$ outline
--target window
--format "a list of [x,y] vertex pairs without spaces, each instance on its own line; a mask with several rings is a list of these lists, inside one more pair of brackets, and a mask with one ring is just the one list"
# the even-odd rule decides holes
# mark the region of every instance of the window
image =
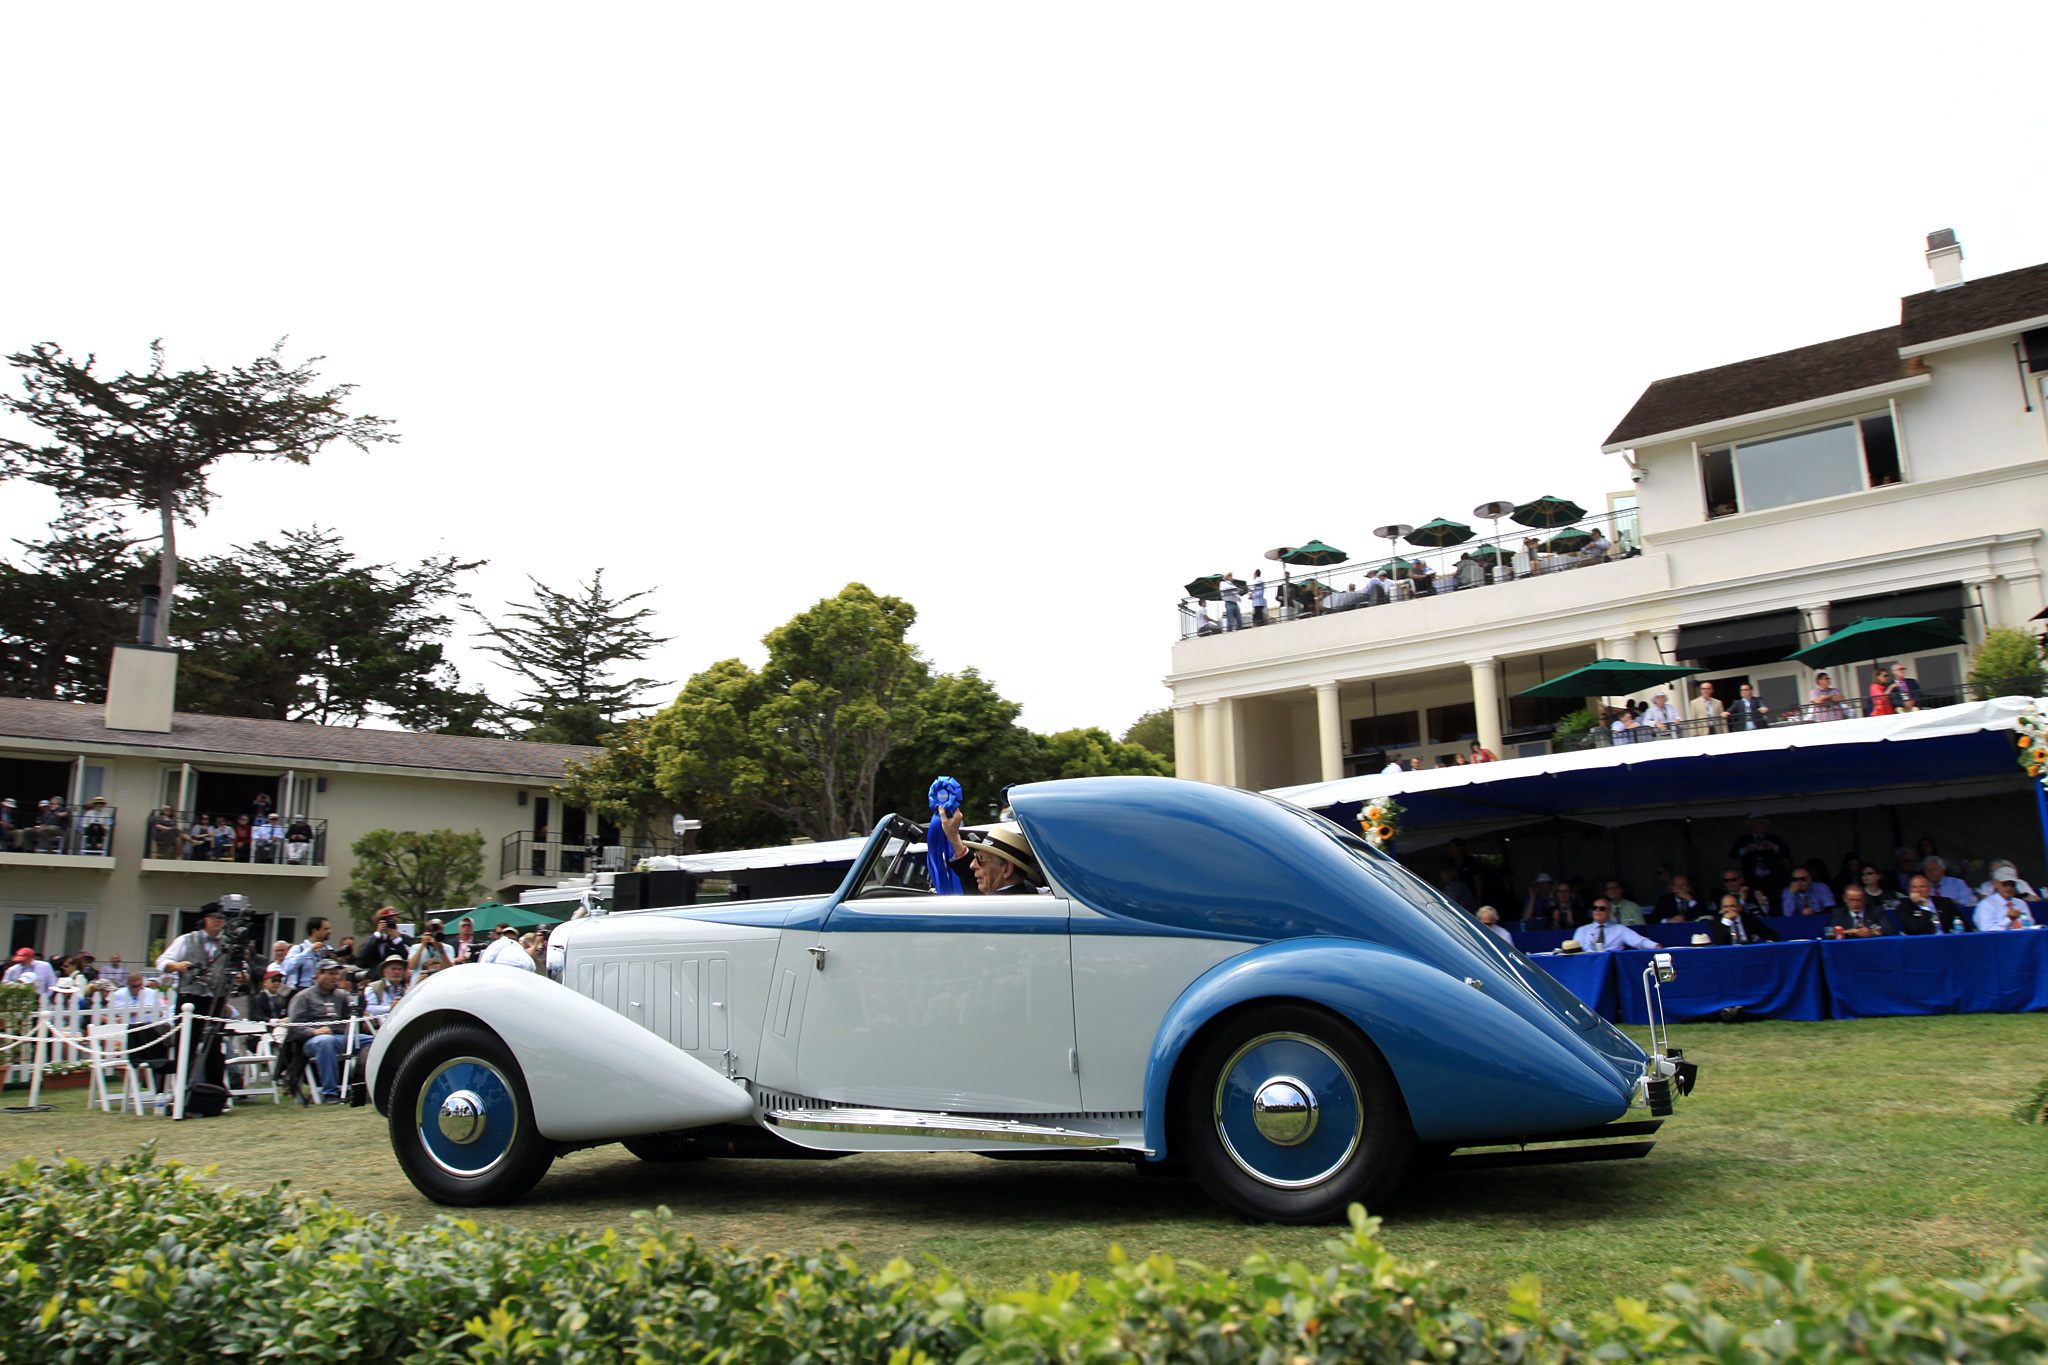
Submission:
[[1450,743],[1473,739],[1477,737],[1476,708],[1474,703],[1464,702],[1446,706],[1430,708],[1427,713],[1429,737],[1432,743]]
[[1418,713],[1412,711],[1380,716],[1354,718],[1351,722],[1352,753],[1414,745],[1420,742],[1420,729]]
[[1808,430],[1700,451],[1704,501],[1709,519],[1794,504],[1901,482],[1903,474],[1895,428],[1889,415],[1876,415]]

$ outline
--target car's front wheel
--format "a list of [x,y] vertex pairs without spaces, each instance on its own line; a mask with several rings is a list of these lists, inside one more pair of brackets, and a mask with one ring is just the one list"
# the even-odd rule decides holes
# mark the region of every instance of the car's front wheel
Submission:
[[1338,1221],[1353,1201],[1371,1206],[1400,1181],[1416,1143],[1399,1087],[1377,1048],[1351,1025],[1316,1008],[1299,1005],[1260,1006],[1230,1020],[1199,1044],[1182,1094],[1179,1131],[1190,1171],[1217,1203],[1249,1220],[1283,1223]]
[[551,1165],[557,1148],[535,1128],[531,1103],[519,1066],[498,1036],[477,1024],[452,1024],[435,1029],[407,1054],[394,1084],[389,1111],[391,1137],[400,1165],[416,1188],[436,1203],[463,1207],[513,1202],[530,1190]]

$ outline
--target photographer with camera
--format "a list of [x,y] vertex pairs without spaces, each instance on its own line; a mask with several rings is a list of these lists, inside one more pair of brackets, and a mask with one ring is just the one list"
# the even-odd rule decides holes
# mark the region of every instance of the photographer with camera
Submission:
[[[176,938],[157,961],[158,970],[175,976],[176,993],[174,1009],[190,1003],[202,1020],[196,1025],[191,1076],[186,1107],[188,1113],[211,1118],[226,1109],[225,1058],[220,1020],[226,1018],[248,939],[247,899],[231,894],[201,907],[200,927]],[[229,909],[234,909],[240,933],[229,932]]]

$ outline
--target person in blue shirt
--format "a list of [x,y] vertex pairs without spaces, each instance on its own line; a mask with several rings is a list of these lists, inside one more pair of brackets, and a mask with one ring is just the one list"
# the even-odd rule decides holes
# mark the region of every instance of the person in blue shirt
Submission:
[[1627,926],[1613,922],[1611,906],[1606,897],[1596,898],[1591,908],[1591,922],[1580,927],[1571,936],[1585,951],[1611,951],[1627,948],[1659,950],[1664,946]]

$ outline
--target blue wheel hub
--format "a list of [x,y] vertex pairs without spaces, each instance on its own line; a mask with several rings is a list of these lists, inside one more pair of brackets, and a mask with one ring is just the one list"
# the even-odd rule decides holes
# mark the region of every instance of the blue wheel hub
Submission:
[[438,1066],[419,1091],[415,1120],[421,1147],[438,1166],[457,1177],[473,1177],[486,1174],[505,1158],[518,1132],[520,1117],[516,1098],[508,1079],[493,1065],[475,1057],[457,1057]]
[[1340,1171],[1358,1148],[1364,1117],[1356,1083],[1348,1067],[1327,1045],[1309,1036],[1292,1032],[1265,1034],[1246,1042],[1223,1067],[1215,1094],[1214,1119],[1219,1139],[1234,1162],[1255,1180],[1279,1188],[1302,1188],[1320,1183]]

